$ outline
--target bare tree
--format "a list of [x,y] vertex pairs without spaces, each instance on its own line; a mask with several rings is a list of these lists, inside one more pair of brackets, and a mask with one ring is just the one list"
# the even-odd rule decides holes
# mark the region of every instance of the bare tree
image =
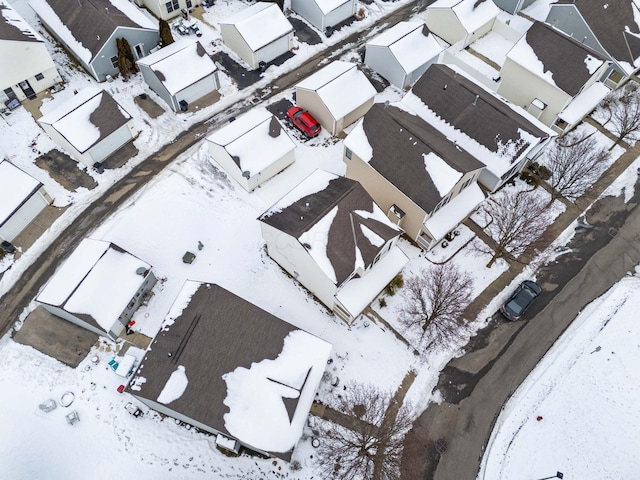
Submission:
[[611,124],[609,128],[617,135],[617,139],[609,150],[611,150],[625,139],[628,139],[634,142],[638,139],[640,132],[640,88],[637,83],[631,81],[609,95],[602,103],[599,108],[600,113],[608,117],[603,123],[603,125]]
[[563,197],[573,202],[582,195],[602,174],[607,167],[607,162],[610,155],[603,147],[599,146],[592,134],[575,131],[567,135],[556,139],[546,152],[546,165],[552,173],[549,182],[551,189],[551,197],[547,206],[551,205],[556,198]]
[[393,409],[393,397],[389,392],[385,392],[369,384],[348,383],[340,400],[339,410],[352,418],[350,428],[338,423],[326,422],[322,431],[323,435],[318,450],[317,458],[323,474],[322,478],[348,480],[370,479],[375,480],[398,480],[400,476],[400,466],[404,436],[411,426],[411,409],[406,404]]
[[484,203],[482,207],[492,220],[487,227],[488,232],[494,241],[493,245],[487,246],[476,241],[475,248],[484,253],[492,254],[492,258],[487,265],[489,269],[497,259],[510,256],[515,258],[523,253],[527,246],[543,240],[542,234],[546,228],[548,215],[545,201],[529,191],[525,192],[504,191],[499,197],[490,199]]
[[421,330],[421,340],[428,342],[427,347],[436,342],[447,342],[458,339],[461,333],[459,317],[471,300],[473,291],[473,280],[469,274],[458,269],[454,263],[446,263],[422,270],[406,280],[403,292],[404,300],[400,308],[400,319],[405,326],[410,327],[420,326]]

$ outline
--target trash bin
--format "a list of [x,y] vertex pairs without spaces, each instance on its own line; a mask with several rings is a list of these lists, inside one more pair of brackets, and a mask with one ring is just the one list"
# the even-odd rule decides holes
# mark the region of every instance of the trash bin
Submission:
[[188,109],[188,103],[184,100],[180,100],[182,101],[179,101],[180,110],[184,112],[186,112]]

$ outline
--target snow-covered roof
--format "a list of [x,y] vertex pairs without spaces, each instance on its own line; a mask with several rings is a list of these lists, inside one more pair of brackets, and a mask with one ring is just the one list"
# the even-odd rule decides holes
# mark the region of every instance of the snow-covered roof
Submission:
[[341,61],[334,61],[297,84],[296,88],[315,91],[334,118],[339,119],[376,96],[376,91],[364,74],[353,63]]
[[340,285],[355,272],[359,269],[365,270],[370,267],[376,256],[389,240],[400,235],[402,230],[391,222],[359,183],[353,180],[320,170],[316,170],[264,213],[259,220],[297,239],[321,269],[334,284]]
[[56,102],[46,114],[38,120],[39,123],[50,125],[82,154],[101,140],[105,138],[131,120],[131,116],[115,101],[108,92],[96,87],[87,87],[69,99],[55,100],[51,103]]
[[405,103],[401,102],[387,106],[375,104],[345,139],[345,146],[350,149],[427,213],[431,212],[447,193],[447,188],[455,185],[464,174],[483,168],[483,164],[455,142],[455,137],[449,137],[438,130],[412,111]]
[[526,118],[522,110],[471,80],[461,70],[445,65],[432,65],[402,100],[404,104],[443,134],[483,163],[496,175],[500,176],[506,172],[543,139],[555,134],[537,120]]
[[425,227],[436,240],[442,239],[445,235],[451,231],[473,212],[473,210],[483,202],[485,197],[480,187],[477,183],[473,183],[464,189],[448,203],[429,218],[424,224]]
[[30,0],[29,4],[41,19],[73,52],[77,57],[88,64],[119,27],[132,28],[139,28],[158,31],[158,23],[132,3],[126,0]]
[[8,161],[0,161],[0,227],[4,224],[22,204],[42,186],[40,182]]
[[150,67],[172,96],[185,88],[210,75],[217,70],[216,65],[199,41],[190,39],[181,39],[139,60],[138,63]]
[[611,91],[607,86],[600,82],[596,82],[585,89],[574,98],[558,115],[562,120],[566,121],[570,126],[578,123],[598,105]]
[[230,17],[220,21],[221,25],[229,24],[234,26],[250,48],[255,51],[284,36],[290,34],[294,30],[291,24],[280,9],[275,3],[263,2],[259,2]]
[[507,58],[520,65],[535,75],[572,96],[576,95],[605,62],[604,56],[582,43],[566,35],[553,27],[541,22],[535,22],[532,26],[507,54]]
[[427,29],[423,21],[406,21],[397,24],[368,42],[367,45],[388,47],[404,70],[406,72],[411,72],[439,54],[445,49]]
[[304,331],[298,329],[218,285],[188,281],[176,299],[163,327],[154,340],[129,388],[129,392],[141,398],[161,403],[180,416],[192,419],[224,434],[232,436],[256,449],[289,459],[291,450],[299,439],[331,351],[330,344]]
[[278,119],[264,108],[254,108],[208,137],[208,141],[222,146],[234,160],[241,172],[249,172],[250,176],[255,176],[296,148],[296,145],[283,128]]
[[[151,266],[131,254],[108,242],[94,239],[84,239],[55,273],[37,297],[38,302],[59,307],[68,312],[78,315],[87,320],[93,320],[99,327],[108,332],[142,285]],[[143,270],[143,275],[137,272]]]
[[44,42],[43,38],[25,21],[11,5],[4,0],[0,0],[0,40],[22,41],[35,42]]
[[470,33],[475,32],[478,28],[495,19],[501,11],[491,0],[438,0],[430,5],[427,9],[438,8],[449,8],[453,11],[465,30]]

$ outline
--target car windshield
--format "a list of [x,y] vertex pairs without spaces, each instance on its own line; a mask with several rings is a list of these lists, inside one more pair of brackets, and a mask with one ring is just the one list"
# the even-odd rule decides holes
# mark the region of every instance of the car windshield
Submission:
[[535,297],[535,296],[531,290],[525,287],[510,301],[508,302],[506,306],[517,315],[521,314],[522,312],[529,304]]

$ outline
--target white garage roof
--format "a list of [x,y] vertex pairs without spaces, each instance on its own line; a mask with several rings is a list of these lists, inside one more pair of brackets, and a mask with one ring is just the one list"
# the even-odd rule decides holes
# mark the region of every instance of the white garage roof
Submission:
[[7,161],[0,161],[0,225],[6,222],[18,207],[19,208],[42,184],[37,180]]
[[275,3],[259,2],[246,9],[220,22],[220,25],[234,25],[251,49],[255,51],[293,31],[293,27]]

